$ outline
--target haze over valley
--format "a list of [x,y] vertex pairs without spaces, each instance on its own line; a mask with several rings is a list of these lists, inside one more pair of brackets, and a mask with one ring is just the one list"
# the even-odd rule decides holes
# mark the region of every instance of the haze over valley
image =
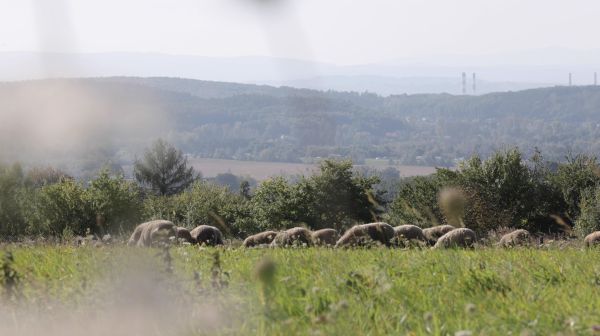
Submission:
[[378,160],[386,164],[452,167],[459,161],[474,154],[486,156],[498,149],[516,145],[530,155],[538,148],[547,159],[560,161],[573,152],[600,152],[600,117],[596,108],[600,103],[600,87],[592,86],[553,87],[475,96],[467,95],[432,94],[379,96],[375,94],[312,90],[171,78],[110,77],[90,79],[61,79],[2,83],[0,87],[1,155],[8,160],[56,164],[74,172],[92,171],[106,164],[128,166],[156,138],[165,138],[193,157],[232,160],[313,163],[323,158],[351,158],[357,165]]

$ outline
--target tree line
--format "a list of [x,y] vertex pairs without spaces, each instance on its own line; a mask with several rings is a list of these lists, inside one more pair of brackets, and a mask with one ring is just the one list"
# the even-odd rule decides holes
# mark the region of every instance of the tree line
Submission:
[[[319,172],[311,176],[273,177],[253,187],[246,181],[239,182],[238,190],[203,179],[187,163],[186,157],[171,145],[159,139],[134,165],[136,181],[128,181],[121,175],[104,168],[89,182],[78,181],[59,170],[49,167],[24,170],[20,164],[0,165],[0,234],[3,239],[16,239],[27,236],[67,236],[91,234],[127,234],[140,222],[152,219],[167,219],[187,228],[206,223],[218,227],[229,237],[241,238],[265,230],[305,226],[313,230],[330,227],[340,231],[359,223],[386,221],[393,225],[414,224],[425,227],[458,221],[481,234],[504,228],[523,228],[533,232],[562,232],[581,236],[600,228],[600,166],[594,157],[583,155],[570,156],[562,163],[546,161],[539,152],[527,158],[516,148],[501,150],[485,159],[475,155],[464,161],[455,169],[440,168],[430,176],[399,179],[396,183],[383,184],[381,175],[354,169],[351,161],[323,160],[319,165]],[[443,211],[440,204],[448,192],[460,193],[464,210],[458,219]]]

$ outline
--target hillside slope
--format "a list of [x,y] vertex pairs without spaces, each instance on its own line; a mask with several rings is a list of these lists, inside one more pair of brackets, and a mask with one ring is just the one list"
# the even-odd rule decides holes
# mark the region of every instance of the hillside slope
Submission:
[[485,156],[498,147],[515,145],[529,153],[537,146],[547,158],[560,160],[570,152],[600,153],[600,88],[592,86],[580,87],[557,87],[475,96],[457,96],[442,94],[381,96],[346,92],[321,91],[171,78],[149,78],[116,77],[95,79],[71,79],[0,83],[0,153],[7,158],[59,158],[66,155],[73,161],[89,155],[91,161],[99,157],[121,162],[128,162],[155,138],[165,137],[190,154],[211,158],[296,162],[318,157],[337,156],[351,157],[359,163],[367,158],[383,157],[395,160],[399,163],[447,166],[476,152]]

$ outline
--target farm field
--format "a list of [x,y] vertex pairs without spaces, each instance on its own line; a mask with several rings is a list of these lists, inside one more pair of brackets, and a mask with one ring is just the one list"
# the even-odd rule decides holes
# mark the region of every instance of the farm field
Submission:
[[[307,175],[311,175],[318,170],[318,166],[314,164],[291,163],[248,161],[229,160],[196,158],[189,158],[188,161],[197,170],[202,172],[203,176],[208,177],[213,177],[221,173],[229,172],[235,175],[248,176],[260,181],[267,179],[270,177],[282,175],[295,175],[300,174]],[[429,175],[435,172],[435,168],[426,166],[388,165],[377,162],[377,164],[369,164],[368,167],[375,169],[382,170],[388,167],[393,167],[399,170],[401,177]],[[361,165],[356,166],[361,167]]]
[[3,302],[0,306],[0,334],[39,335],[201,335],[205,334],[234,335],[546,335],[561,333],[565,335],[597,335],[600,331],[600,250],[573,246],[506,250],[494,248],[470,250],[337,249],[316,248],[304,249],[254,249],[177,246],[166,249],[153,248],[42,246],[5,245],[4,251],[12,251],[13,263],[3,259]]

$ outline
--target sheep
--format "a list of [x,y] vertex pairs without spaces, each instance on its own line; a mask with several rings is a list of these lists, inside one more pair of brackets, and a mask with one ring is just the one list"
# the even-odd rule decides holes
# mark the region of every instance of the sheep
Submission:
[[529,244],[530,240],[530,234],[527,230],[521,229],[513,231],[502,236],[499,243],[503,247],[508,247],[521,246]]
[[130,246],[148,247],[160,241],[166,241],[169,237],[176,236],[175,226],[172,222],[164,220],[155,220],[143,223],[137,226],[129,239],[128,244]]
[[138,241],[141,236],[142,232],[144,228],[147,224],[147,222],[145,223],[139,224],[134,230],[128,241],[127,245],[129,246],[133,246],[137,244]]
[[261,245],[265,245],[271,244],[271,243],[277,234],[277,232],[273,231],[265,231],[248,237],[243,241],[242,246],[245,247],[252,247]]
[[430,245],[435,245],[435,244],[440,237],[451,231],[455,229],[455,227],[451,225],[441,225],[432,227],[429,228],[423,229],[423,234],[427,241]]
[[181,227],[176,227],[176,235],[177,239],[180,239],[187,243],[194,244],[196,243],[195,239],[192,237],[190,232],[187,228]]
[[336,247],[355,245],[362,245],[367,243],[367,241],[382,243],[387,246],[391,245],[390,241],[394,236],[394,228],[387,223],[379,222],[357,225],[356,225],[346,231],[338,241],[335,246]]
[[296,227],[283,231],[279,232],[274,238],[270,245],[272,247],[283,247],[296,245],[300,245],[312,246],[313,244],[311,232],[305,228],[301,227]]
[[204,244],[210,246],[223,245],[223,236],[220,230],[214,226],[204,225],[200,225],[189,232],[197,244]]
[[312,239],[315,245],[328,246],[334,246],[336,243],[339,236],[338,232],[335,230],[330,228],[321,229],[313,232]]
[[403,237],[404,239],[411,240],[417,240],[426,241],[426,239],[421,228],[415,225],[402,225],[394,227],[395,235],[395,237]]
[[466,228],[458,228],[448,232],[438,239],[434,246],[435,249],[443,248],[460,247],[472,247],[476,240],[476,235],[474,231],[470,229]]
[[600,245],[600,231],[596,231],[592,233],[591,233],[584,238],[585,245],[588,247],[591,247],[595,245]]

